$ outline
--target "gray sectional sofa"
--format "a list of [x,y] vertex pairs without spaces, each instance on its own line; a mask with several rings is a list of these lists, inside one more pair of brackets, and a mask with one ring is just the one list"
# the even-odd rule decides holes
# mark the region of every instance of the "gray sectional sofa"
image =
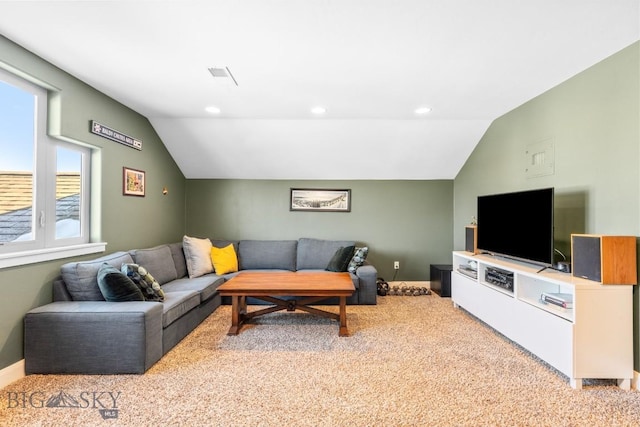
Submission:
[[[217,289],[225,281],[242,271],[271,271],[324,270],[336,251],[356,242],[302,238],[298,240],[246,240],[234,241],[212,240],[213,246],[222,247],[233,244],[237,254],[239,271],[219,276],[213,273],[190,278],[182,242],[162,245],[151,248],[116,252],[93,260],[68,263],[61,266],[61,276],[53,281],[53,302],[31,310],[25,315],[25,370],[27,374],[111,374],[144,373],[223,303]],[[105,262],[118,269],[124,264],[134,263],[145,267],[160,284],[165,296],[164,302],[145,301],[111,302],[105,301],[97,282],[98,271]],[[348,304],[376,304],[377,288],[377,272],[374,266],[366,262],[351,274],[356,291],[347,301]]]

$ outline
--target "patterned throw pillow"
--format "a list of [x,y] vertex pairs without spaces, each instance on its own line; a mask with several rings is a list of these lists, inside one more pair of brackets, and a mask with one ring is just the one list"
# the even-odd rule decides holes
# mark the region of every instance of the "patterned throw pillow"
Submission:
[[164,292],[159,284],[149,272],[143,267],[137,264],[130,263],[132,264],[123,264],[120,271],[134,282],[140,290],[146,301],[154,301],[163,302],[165,298]]
[[358,267],[362,266],[364,263],[368,254],[368,247],[360,247],[356,248],[355,252],[348,266],[347,270],[351,273],[355,274]]

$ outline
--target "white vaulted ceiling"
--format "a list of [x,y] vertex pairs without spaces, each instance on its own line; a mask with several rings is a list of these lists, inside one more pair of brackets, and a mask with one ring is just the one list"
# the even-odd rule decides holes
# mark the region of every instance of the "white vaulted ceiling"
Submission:
[[[102,1],[0,1],[0,33],[148,118],[187,178],[298,179],[453,179],[492,121],[498,117],[627,46],[639,39],[639,1],[633,0],[310,0]],[[237,86],[228,78],[212,77],[209,67],[229,67]],[[432,107],[431,113],[420,117],[413,111],[420,106]],[[317,117],[309,111],[320,104],[327,112]],[[217,115],[205,112],[208,105],[221,109]]]

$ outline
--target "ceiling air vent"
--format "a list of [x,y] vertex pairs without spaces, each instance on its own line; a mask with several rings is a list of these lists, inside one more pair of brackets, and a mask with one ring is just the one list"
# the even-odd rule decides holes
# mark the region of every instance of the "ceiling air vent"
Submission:
[[230,71],[228,67],[224,66],[226,67],[214,67],[208,68],[209,71],[214,78],[227,78],[231,80],[235,85],[235,86],[239,86],[237,82]]

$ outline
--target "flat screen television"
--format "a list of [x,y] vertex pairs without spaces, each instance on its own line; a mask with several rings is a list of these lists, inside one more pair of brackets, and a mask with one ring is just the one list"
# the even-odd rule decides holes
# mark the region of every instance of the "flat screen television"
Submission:
[[542,265],[547,266],[553,265],[554,245],[554,188],[548,188],[490,195],[477,196],[477,247],[479,251]]

